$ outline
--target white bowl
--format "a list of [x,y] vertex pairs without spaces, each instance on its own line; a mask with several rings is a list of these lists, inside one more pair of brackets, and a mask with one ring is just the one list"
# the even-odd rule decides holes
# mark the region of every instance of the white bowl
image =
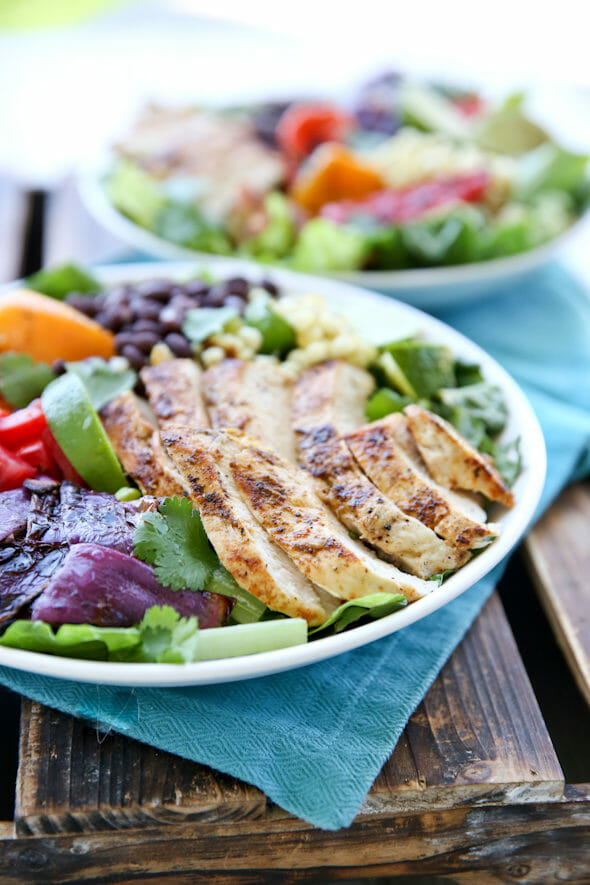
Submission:
[[134,686],[172,686],[209,684],[235,681],[289,670],[329,658],[381,638],[420,620],[448,603],[479,581],[514,548],[526,530],[538,504],[544,483],[546,459],[543,435],[535,414],[519,387],[500,365],[470,340],[439,321],[406,304],[342,282],[296,274],[233,259],[178,264],[150,263],[96,268],[98,278],[109,284],[161,276],[185,278],[207,267],[222,276],[241,274],[256,281],[265,276],[276,281],[284,292],[299,294],[317,293],[324,297],[335,310],[349,317],[358,331],[378,343],[420,332],[429,340],[448,345],[456,356],[468,362],[480,364],[485,377],[503,390],[510,415],[503,437],[508,440],[520,437],[523,471],[514,485],[515,507],[508,511],[496,505],[490,517],[501,526],[499,538],[428,596],[389,616],[339,634],[298,646],[249,656],[179,665],[118,663],[75,660],[9,648],[0,647],[0,664],[35,673],[93,683]]
[[[381,292],[424,310],[433,310],[449,308],[487,296],[504,286],[520,282],[539,272],[574,238],[590,227],[590,213],[585,214],[560,235],[538,247],[516,255],[463,265],[402,270],[360,271],[326,274],[327,277],[341,280]],[[117,210],[109,200],[103,182],[109,164],[104,159],[95,166],[81,173],[76,180],[81,198],[89,213],[106,229],[129,246],[148,256],[158,259],[177,261],[194,260],[211,262],[218,257],[175,244],[141,227]]]

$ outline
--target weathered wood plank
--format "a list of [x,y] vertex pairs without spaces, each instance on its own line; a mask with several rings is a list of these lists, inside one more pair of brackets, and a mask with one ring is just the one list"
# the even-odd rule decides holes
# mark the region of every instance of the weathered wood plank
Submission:
[[559,798],[563,793],[564,777],[498,597],[494,594],[409,721],[405,734],[374,784],[362,809],[384,812],[419,809],[426,806],[451,807],[459,803],[541,801]]
[[23,248],[28,215],[28,202],[26,193],[14,182],[0,175],[0,283],[7,282],[18,277],[20,273],[23,259]]
[[168,823],[191,819],[222,820],[264,814],[266,799],[259,790],[201,766],[112,733],[105,736],[80,721],[23,699],[21,722],[20,764],[17,779],[15,816],[19,832],[26,834],[152,826],[158,822]]
[[[409,723],[393,755],[377,779],[361,811],[374,814],[415,811],[428,807],[437,809],[475,802],[509,803],[558,799],[563,792],[563,776],[498,599],[491,598],[474,626],[441,673]],[[26,701],[23,706],[19,773],[17,779],[16,822],[21,834],[153,826],[155,821],[178,822],[188,818],[215,820],[264,815],[267,802],[261,792],[208,769],[113,734],[99,738],[95,730],[77,720]],[[275,819],[289,816],[277,808],[267,813]]]
[[482,872],[480,881],[541,883],[549,880],[587,882],[590,869],[590,793],[588,785],[561,802],[509,806],[485,805],[387,816],[368,815],[360,818],[349,828],[333,832],[319,830],[296,819],[271,820],[266,817],[219,823],[185,822],[173,828],[164,826],[115,832],[76,833],[51,837],[39,836],[0,841],[0,881],[9,885],[26,882],[92,883],[96,885],[153,880],[218,883],[241,882],[295,882],[316,877],[321,881],[401,874],[443,875],[454,878],[456,874]]
[[120,255],[133,252],[131,248],[110,233],[91,217],[80,199],[75,183],[72,179],[68,179],[48,197],[45,218],[43,244],[43,265],[50,266],[71,261],[87,264],[107,262]]
[[588,539],[590,520],[590,482],[569,485],[531,531],[525,542],[525,547],[532,577],[545,611],[580,690],[590,705],[590,546]]

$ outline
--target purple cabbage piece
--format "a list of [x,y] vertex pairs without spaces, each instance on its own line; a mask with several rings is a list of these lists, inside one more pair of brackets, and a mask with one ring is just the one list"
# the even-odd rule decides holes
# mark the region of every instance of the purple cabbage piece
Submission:
[[27,545],[20,543],[2,545],[0,549],[0,624],[13,619],[22,609],[33,601],[44,589],[54,572],[59,568],[67,553],[67,548],[46,547],[41,545]]
[[0,493],[0,542],[2,542],[18,533],[22,532],[26,529],[30,498],[30,493],[26,490],[22,488],[16,489]]
[[203,591],[174,591],[159,584],[150,566],[121,552],[94,544],[84,543],[72,546],[61,567],[53,576],[32,607],[32,619],[45,621],[53,625],[68,623],[88,623],[98,626],[129,626],[139,623],[148,608],[154,605],[169,605],[184,616],[198,616],[200,628],[223,626],[226,621],[233,603],[225,597]]
[[70,545],[82,543],[93,543],[131,554],[134,548],[133,534],[143,512],[154,504],[154,499],[146,497],[130,502],[120,502],[112,494],[91,492],[68,482],[63,482],[57,491],[33,495],[30,506],[26,538],[28,542],[49,545]]

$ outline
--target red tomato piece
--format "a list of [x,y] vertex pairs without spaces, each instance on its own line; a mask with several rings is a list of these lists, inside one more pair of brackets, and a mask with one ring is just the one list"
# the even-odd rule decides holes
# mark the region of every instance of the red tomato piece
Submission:
[[301,104],[292,104],[283,114],[279,120],[276,130],[276,139],[279,145],[288,156],[302,159],[307,156],[320,144],[330,141],[340,142],[344,140],[355,125],[353,117],[335,106],[324,104]]
[[63,479],[68,480],[80,486],[86,486],[84,479],[79,475],[60,447],[48,426],[46,426],[41,434],[41,438],[47,449],[49,456],[56,464]]
[[27,444],[17,450],[16,455],[28,463],[38,471],[52,476],[56,479],[61,475],[56,465],[51,457],[45,444],[41,439]]
[[43,430],[47,425],[40,399],[36,399],[28,406],[11,413],[0,417],[0,443],[8,448],[15,449],[29,441],[33,441],[39,438]]
[[6,491],[12,489],[19,488],[25,480],[33,477],[36,472],[35,468],[11,451],[0,444],[0,491]]

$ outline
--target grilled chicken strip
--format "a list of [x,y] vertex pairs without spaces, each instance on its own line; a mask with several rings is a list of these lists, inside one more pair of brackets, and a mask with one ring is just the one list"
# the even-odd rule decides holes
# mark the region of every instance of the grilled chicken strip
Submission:
[[449,505],[458,510],[469,519],[475,522],[484,523],[487,518],[485,510],[480,503],[482,499],[480,493],[455,490],[451,490],[436,482],[430,474],[409,428],[409,419],[402,413],[398,412],[387,415],[388,428],[394,440],[403,452],[418,474],[432,485],[443,499],[448,501]]
[[189,425],[201,428],[209,428],[209,421],[201,393],[202,371],[192,359],[175,359],[166,361],[154,366],[145,367],[140,374],[148,395],[149,400],[161,430],[176,424]]
[[364,423],[364,405],[373,385],[372,377],[363,370],[341,361],[332,360],[306,370],[296,383],[293,404],[293,421],[300,462],[316,480],[319,494],[345,525],[403,569],[424,579],[449,569],[456,569],[465,562],[469,555],[468,551],[453,548],[417,519],[407,515],[372,483],[359,468],[341,435]]
[[274,610],[293,617],[302,617],[312,625],[318,625],[328,617],[334,607],[331,599],[326,601],[277,544],[273,542],[254,518],[237,490],[228,460],[215,444],[221,431],[199,431],[193,428],[176,426],[163,432],[163,439],[168,453],[189,485],[191,498],[199,509],[204,528],[220,560],[239,584]]
[[104,428],[115,451],[125,470],[135,481],[143,493],[158,496],[186,496],[187,489],[182,479],[163,450],[158,430],[147,418],[142,410],[141,403],[134,393],[129,391],[116,397],[101,409],[100,415]]
[[396,441],[391,430],[390,416],[364,426],[346,435],[345,441],[359,465],[380,491],[389,496],[403,512],[419,520],[460,551],[480,548],[488,544],[497,531],[493,525],[486,525],[472,520],[452,505],[448,497],[441,495],[436,486],[421,475]]
[[404,409],[408,418],[409,426],[420,452],[432,475],[438,482],[451,488],[466,489],[482,493],[488,499],[499,502],[507,507],[512,507],[514,503],[513,495],[503,479],[491,462],[457,432],[453,426],[442,418],[415,404],[411,404]]
[[316,496],[310,476],[281,457],[273,450],[238,432],[229,430],[218,434],[212,447],[217,462],[228,463],[237,488],[254,516],[273,539],[309,579],[339,599],[352,599],[380,592],[403,593],[411,602],[433,591],[433,583],[406,574],[379,559],[361,543],[354,540]]
[[291,422],[291,409],[293,382],[279,365],[257,362],[247,362],[236,359],[226,359],[205,372],[203,378],[204,395],[213,429],[233,428],[243,431],[252,437],[271,446],[284,457],[295,463],[295,442]]

